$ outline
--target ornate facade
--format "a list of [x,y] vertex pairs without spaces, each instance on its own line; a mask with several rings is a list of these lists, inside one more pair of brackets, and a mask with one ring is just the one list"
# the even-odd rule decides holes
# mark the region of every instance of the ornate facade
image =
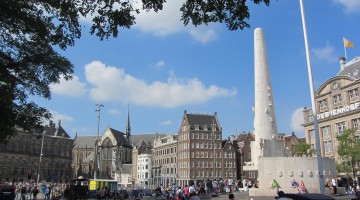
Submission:
[[7,144],[0,144],[0,179],[3,180],[7,179],[9,181],[18,181],[21,179],[27,180],[29,172],[31,175],[31,179],[37,182],[37,179],[50,181],[63,182],[71,179],[71,169],[72,153],[71,153],[74,141],[62,127],[60,120],[57,126],[50,120],[50,123],[43,132],[29,132],[21,130],[17,131],[16,135],[9,139]]
[[[355,129],[360,139],[360,99],[359,95],[360,83],[360,57],[357,57],[348,63],[345,63],[345,58],[340,59],[340,64],[341,70],[337,75],[324,82],[315,93],[316,108],[319,131],[319,134],[321,153],[323,157],[327,157],[334,158],[337,163],[341,163],[341,159],[337,153],[338,142],[336,137],[342,134],[345,129]],[[306,138],[306,142],[311,145],[311,149],[316,149],[315,141],[315,135],[313,115],[312,109],[304,108],[304,126]]]

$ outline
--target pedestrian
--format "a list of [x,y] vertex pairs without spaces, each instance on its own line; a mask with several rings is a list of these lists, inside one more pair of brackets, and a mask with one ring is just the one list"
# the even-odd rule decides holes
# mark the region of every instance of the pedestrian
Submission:
[[304,180],[301,180],[299,186],[301,189],[303,193],[308,193],[307,189],[303,181]]
[[299,189],[299,185],[297,181],[294,179],[291,181],[291,187],[294,188],[297,193],[300,193]]
[[278,182],[274,179],[273,180],[271,183],[271,187],[272,189],[276,189],[277,194],[279,191],[280,186]]
[[334,195],[337,195],[337,181],[334,176],[331,181],[334,192]]

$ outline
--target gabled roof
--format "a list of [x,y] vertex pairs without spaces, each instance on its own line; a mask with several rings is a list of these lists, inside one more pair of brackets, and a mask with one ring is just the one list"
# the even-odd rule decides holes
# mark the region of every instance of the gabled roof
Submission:
[[74,144],[74,148],[95,148],[95,142],[96,136],[77,136],[75,139]]
[[238,135],[237,140],[237,141],[241,142],[243,141],[250,140],[250,141],[254,140],[254,136],[253,134],[249,132],[250,133],[243,133]]
[[129,139],[126,138],[125,132],[124,134],[123,132],[110,128],[109,129],[113,135],[116,140],[118,144],[131,146],[131,142],[127,140]]
[[156,138],[159,137],[165,137],[166,135],[167,134],[162,134],[156,133],[154,134],[134,134],[130,135],[130,139],[132,147],[133,146],[137,146],[141,144],[143,142],[147,144],[152,147],[154,146],[153,144]]
[[50,123],[50,124],[45,126],[45,135],[52,136],[67,138],[71,138],[70,137],[68,134],[61,125],[61,121],[60,120],[57,127],[51,120]]

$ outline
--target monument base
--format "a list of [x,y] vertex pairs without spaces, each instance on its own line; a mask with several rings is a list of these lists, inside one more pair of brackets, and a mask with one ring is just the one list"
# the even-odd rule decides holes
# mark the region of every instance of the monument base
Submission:
[[[249,196],[276,196],[276,189],[271,189],[271,182],[275,179],[279,184],[281,188],[279,189],[287,193],[297,193],[297,190],[291,187],[291,182],[294,180],[300,184],[301,181],[303,181],[308,193],[320,193],[320,183],[319,176],[323,175],[325,183],[326,179],[331,179],[337,176],[337,173],[334,159],[326,158],[322,158],[323,166],[323,172],[319,173],[317,165],[317,157],[260,157],[258,160],[258,174],[259,188],[251,188],[249,191]],[[299,189],[302,194],[303,192],[299,187]]]

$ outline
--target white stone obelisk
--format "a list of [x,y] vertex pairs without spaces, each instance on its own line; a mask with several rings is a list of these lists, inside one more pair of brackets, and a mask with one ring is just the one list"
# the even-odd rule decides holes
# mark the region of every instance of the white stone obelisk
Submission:
[[255,114],[254,123],[254,130],[255,140],[252,144],[252,161],[256,167],[257,165],[257,161],[259,157],[268,157],[279,156],[279,151],[283,151],[283,149],[278,149],[279,146],[270,141],[277,141],[277,129],[276,120],[270,75],[269,70],[267,53],[264,32],[262,28],[256,28],[254,32],[254,54],[255,96],[255,106],[254,110]]

